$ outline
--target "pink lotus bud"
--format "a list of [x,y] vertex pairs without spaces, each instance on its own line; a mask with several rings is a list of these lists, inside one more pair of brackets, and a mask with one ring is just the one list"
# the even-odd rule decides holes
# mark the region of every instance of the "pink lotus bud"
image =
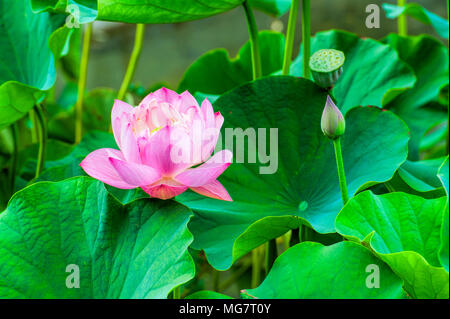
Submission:
[[323,132],[328,138],[332,139],[336,139],[345,133],[345,119],[340,111],[329,96],[327,96],[327,100],[324,108],[321,120],[321,128]]
[[80,164],[88,175],[114,187],[125,189],[141,188],[152,197],[168,199],[180,194],[189,188],[202,195],[231,202],[231,196],[216,178],[223,173],[232,161],[232,153],[228,150],[223,150],[211,156],[217,142],[224,119],[220,112],[215,113],[211,104],[206,98],[200,107],[192,95],[187,91],[182,94],[163,88],[146,96],[138,106],[134,107],[116,99],[112,110],[111,119],[115,139],[120,150],[104,148],[90,153]]

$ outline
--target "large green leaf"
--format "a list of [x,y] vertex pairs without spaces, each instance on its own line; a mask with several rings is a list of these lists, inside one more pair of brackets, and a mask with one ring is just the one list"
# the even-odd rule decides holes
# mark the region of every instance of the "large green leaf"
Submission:
[[449,274],[439,265],[438,252],[441,242],[440,237],[443,212],[446,205],[447,197],[427,200],[417,196],[404,193],[391,193],[383,195],[375,195],[368,190],[351,199],[336,218],[336,227],[339,233],[353,240],[362,241],[372,249],[384,261],[390,266],[397,275],[403,279],[406,291],[414,298],[449,298]]
[[80,22],[82,23],[91,21],[96,18],[98,20],[114,21],[132,23],[173,23],[201,19],[230,10],[241,4],[245,0],[154,0],[150,1],[146,0],[134,0],[130,2],[129,0],[32,0],[35,10],[55,10],[59,12],[65,11],[67,4],[74,4],[78,6],[80,11]]
[[[230,59],[228,52],[224,49],[217,49],[210,51],[203,55],[188,68],[179,86],[178,91],[188,90],[192,93],[199,92],[207,94],[221,94],[252,80],[252,72],[251,49],[248,41],[240,50],[239,54],[234,59]],[[285,42],[284,36],[280,33],[265,31],[259,33],[260,48],[262,63],[262,69],[263,75],[268,75],[281,69],[283,62],[283,58]]]
[[446,191],[447,195],[447,204],[444,210],[442,226],[441,231],[441,245],[439,251],[439,259],[442,266],[449,272],[449,203],[448,199],[449,195],[449,156],[443,163],[439,170],[438,175]]
[[76,21],[71,21],[71,23],[86,23],[91,22],[95,20],[97,16],[97,0],[31,0],[33,11],[38,12],[46,11],[48,10],[60,12],[65,12],[69,13],[74,17]]
[[449,83],[449,72],[448,49],[439,41],[427,35],[411,36],[406,37],[395,34],[391,34],[382,41],[388,44],[398,52],[400,58],[410,66],[413,70],[417,79],[413,88],[404,92],[391,102],[387,107],[393,107],[401,105],[407,106],[410,110],[416,108],[436,99],[441,89]]
[[[124,206],[108,194],[102,183],[87,177],[79,177],[56,183],[37,183],[15,194],[5,211],[0,214],[0,297],[5,298],[166,298],[167,294],[175,287],[190,280],[194,275],[194,265],[187,249],[193,238],[186,226],[192,214],[187,208],[172,201],[147,200],[138,200]],[[75,265],[79,266],[80,284],[79,289],[70,289],[66,287],[66,278],[71,274],[66,272],[67,265]]]
[[414,87],[404,92],[391,101],[386,107],[393,111],[403,119],[411,129],[411,139],[409,145],[409,159],[414,160],[419,160],[419,150],[421,142],[425,133],[437,124],[446,121],[447,117],[447,111],[436,106],[437,103],[430,103],[438,97],[440,90],[449,83],[449,73],[448,50],[444,45],[435,39],[426,35],[402,37],[396,34],[391,34],[382,41],[388,44],[397,51],[401,59],[405,62],[413,69],[417,79]]
[[[234,201],[228,202],[205,198],[187,192],[176,198],[195,210],[191,228],[195,235],[194,248],[203,249],[210,263],[217,269],[227,269],[237,259],[268,239],[279,236],[291,228],[298,227],[299,217],[306,219],[317,232],[326,233],[335,232],[334,220],[342,205],[332,142],[323,136],[320,126],[320,121],[327,94],[309,80],[286,76],[265,78],[240,87],[220,97],[214,105],[215,110],[221,112],[225,118],[222,136],[226,136],[226,128],[262,128],[267,128],[267,145],[269,140],[269,127],[278,129],[278,149],[272,149],[273,154],[278,154],[278,170],[273,174],[260,174],[260,167],[269,166],[267,162],[248,163],[249,148],[233,150],[236,159],[236,150],[246,159],[244,163],[233,163],[219,179],[229,192]],[[358,190],[389,179],[407,157],[408,128],[393,113],[375,108],[357,108],[347,113],[347,131],[342,141],[343,153],[350,195]]]
[[[386,104],[402,91],[413,86],[415,82],[415,77],[410,67],[399,59],[397,52],[389,46],[369,38],[363,39],[354,34],[343,31],[332,30],[317,33],[311,40],[311,54],[321,49],[336,49],[344,52],[346,58],[343,67],[343,72],[336,84],[332,92],[337,100],[339,108],[345,112],[354,107],[359,106],[375,105],[381,107]],[[300,76],[302,72],[302,55],[300,54],[293,62],[291,66],[291,75],[295,75]]]
[[272,15],[276,17],[280,17],[286,13],[290,8],[291,6],[292,0],[248,0],[251,5],[251,6],[268,14]]
[[404,6],[399,6],[387,3],[384,3],[382,6],[386,13],[386,16],[390,19],[396,19],[402,15],[406,15],[411,17],[427,25],[431,25],[442,38],[448,39],[449,35],[449,21],[439,16],[434,13],[427,10],[418,4],[416,3],[408,3]]
[[54,63],[54,58],[50,46],[55,50],[57,55],[63,54],[59,50],[63,50],[70,31],[64,28],[60,29],[60,34],[49,43],[52,34],[62,23],[62,16],[51,16],[47,13],[33,14],[28,0],[18,0],[14,1],[0,0],[0,127],[14,122],[25,114],[44,97],[44,91],[50,89],[55,82],[56,74]]
[[408,160],[404,162],[395,175],[387,184],[391,190],[404,192],[421,196],[427,198],[436,198],[445,196],[445,192],[437,175],[439,169],[443,162],[444,158],[436,158],[438,159],[433,159],[414,162]]
[[[328,247],[317,243],[305,242],[290,248],[277,258],[269,274],[261,285],[255,289],[250,289],[244,292],[250,297],[269,299],[273,298],[290,299],[361,299],[384,298],[388,299],[405,297],[402,288],[402,282],[385,263],[373,256],[368,249],[351,242],[341,242]],[[375,275],[374,268],[379,274],[379,288],[371,286],[372,280],[370,276]]]

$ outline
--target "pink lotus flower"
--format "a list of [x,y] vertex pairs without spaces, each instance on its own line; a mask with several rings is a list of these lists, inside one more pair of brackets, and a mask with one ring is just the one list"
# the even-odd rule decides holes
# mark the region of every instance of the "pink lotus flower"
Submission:
[[144,98],[138,107],[134,107],[124,102],[116,100],[112,109],[111,118],[115,140],[121,151],[108,148],[99,149],[89,154],[80,164],[88,175],[114,187],[124,189],[141,188],[152,197],[168,199],[180,194],[189,188],[202,195],[231,202],[229,194],[217,179],[231,163],[232,153],[227,150],[223,150],[210,157],[216,145],[224,119],[220,112],[214,113],[211,103],[205,98],[200,108],[197,102],[189,92],[178,94],[166,88],[162,88]]

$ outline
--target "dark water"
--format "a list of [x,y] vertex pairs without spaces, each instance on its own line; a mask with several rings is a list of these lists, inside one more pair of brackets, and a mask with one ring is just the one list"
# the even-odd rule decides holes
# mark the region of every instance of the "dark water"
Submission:
[[[171,88],[176,88],[184,72],[194,60],[209,50],[217,48],[226,48],[233,57],[248,38],[247,28],[244,13],[242,7],[238,7],[232,11],[202,20],[179,24],[163,25],[147,25],[144,47],[135,76],[134,81],[148,87],[158,82],[167,82]],[[367,37],[380,38],[391,32],[396,32],[398,22],[384,18],[384,12],[381,6],[383,2],[397,3],[393,0],[378,1],[374,0],[313,0],[311,4],[311,25],[312,33],[333,28],[344,29]],[[119,88],[129,57],[133,44],[135,27],[131,25],[105,22],[94,25],[95,31],[88,76],[88,88],[103,86]],[[369,29],[365,27],[366,6],[372,3],[380,5],[381,25],[381,29]],[[421,5],[443,17],[447,17],[445,0],[417,0]],[[408,34],[428,33],[437,36],[432,28],[412,19],[408,19]],[[275,19],[259,12],[255,12],[259,30],[270,29]],[[299,18],[294,51],[296,55],[301,38],[300,22]],[[284,33],[287,25],[288,14],[280,18],[284,26]]]

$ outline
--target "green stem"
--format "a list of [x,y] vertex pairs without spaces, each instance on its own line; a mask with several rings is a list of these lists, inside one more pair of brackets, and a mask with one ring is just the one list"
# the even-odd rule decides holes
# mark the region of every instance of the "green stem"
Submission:
[[178,286],[174,288],[173,291],[173,299],[181,299],[181,288],[182,287]]
[[259,285],[260,281],[260,272],[261,266],[260,268],[259,251],[259,247],[254,249],[253,249],[251,253],[252,259],[252,268],[251,287],[255,288]]
[[284,58],[282,72],[283,75],[289,75],[289,70],[291,62],[293,49],[293,44],[295,36],[295,31],[297,23],[297,19],[299,8],[299,0],[292,0],[292,3],[290,11],[287,31],[287,35],[285,47]]
[[300,226],[299,241],[301,242],[310,241],[312,233],[312,229],[309,227],[303,224]]
[[217,270],[213,270],[213,290],[217,292],[219,292],[220,278],[220,272]]
[[292,228],[291,233],[290,244],[289,242],[290,247],[291,247],[299,243],[299,238],[300,226],[299,228],[293,229]]
[[348,202],[349,198],[347,187],[346,179],[343,160],[341,147],[340,138],[338,138],[333,141],[334,145],[336,160],[337,169],[338,171],[339,181],[341,192],[343,202],[343,206],[344,205]]
[[75,113],[75,143],[77,144],[81,141],[82,137],[83,119],[83,106],[84,94],[86,86],[87,76],[87,70],[89,57],[90,45],[92,33],[92,23],[88,23],[83,39],[82,52],[80,66],[80,74],[78,82],[78,94]]
[[31,131],[31,139],[33,144],[38,142],[38,130],[36,121],[36,117],[35,113],[33,109],[31,109],[28,113],[32,126]]
[[255,18],[252,10],[250,5],[247,0],[243,2],[244,11],[246,15],[250,41],[252,58],[253,80],[254,80],[262,76],[262,71],[259,44],[258,34],[258,30]]
[[144,37],[145,29],[145,24],[137,24],[136,27],[135,39],[134,46],[128,65],[123,81],[119,90],[117,99],[122,101],[127,92],[130,84],[133,78],[136,68],[142,49]]
[[243,275],[246,273],[251,266],[253,264],[250,262],[245,262],[242,266],[235,271],[233,273],[228,279],[224,280],[222,284],[219,285],[219,291],[223,291],[225,290],[234,283]]
[[310,77],[309,61],[310,57],[310,32],[311,34],[310,27],[310,0],[303,0],[302,5],[302,32],[303,50],[302,54],[303,58],[303,77],[309,79]]
[[[406,14],[401,14],[398,18],[398,34],[402,36],[407,36],[407,18]],[[398,0],[398,6],[404,7],[405,6],[407,1],[405,0]]]
[[35,177],[35,180],[40,175],[43,169],[45,161],[46,146],[47,140],[47,125],[44,113],[40,105],[36,105],[35,108],[39,125],[40,132],[39,133],[39,139],[40,143],[37,162]]
[[10,175],[10,181],[11,197],[14,193],[15,187],[15,181],[17,168],[18,158],[19,137],[19,133],[18,124],[14,123],[11,128],[12,128],[13,146],[12,162],[11,166]]
[[266,243],[266,250],[265,265],[266,277],[269,273],[270,269],[271,269],[274,262],[277,257],[277,247],[276,238],[275,238],[270,240],[270,241]]

